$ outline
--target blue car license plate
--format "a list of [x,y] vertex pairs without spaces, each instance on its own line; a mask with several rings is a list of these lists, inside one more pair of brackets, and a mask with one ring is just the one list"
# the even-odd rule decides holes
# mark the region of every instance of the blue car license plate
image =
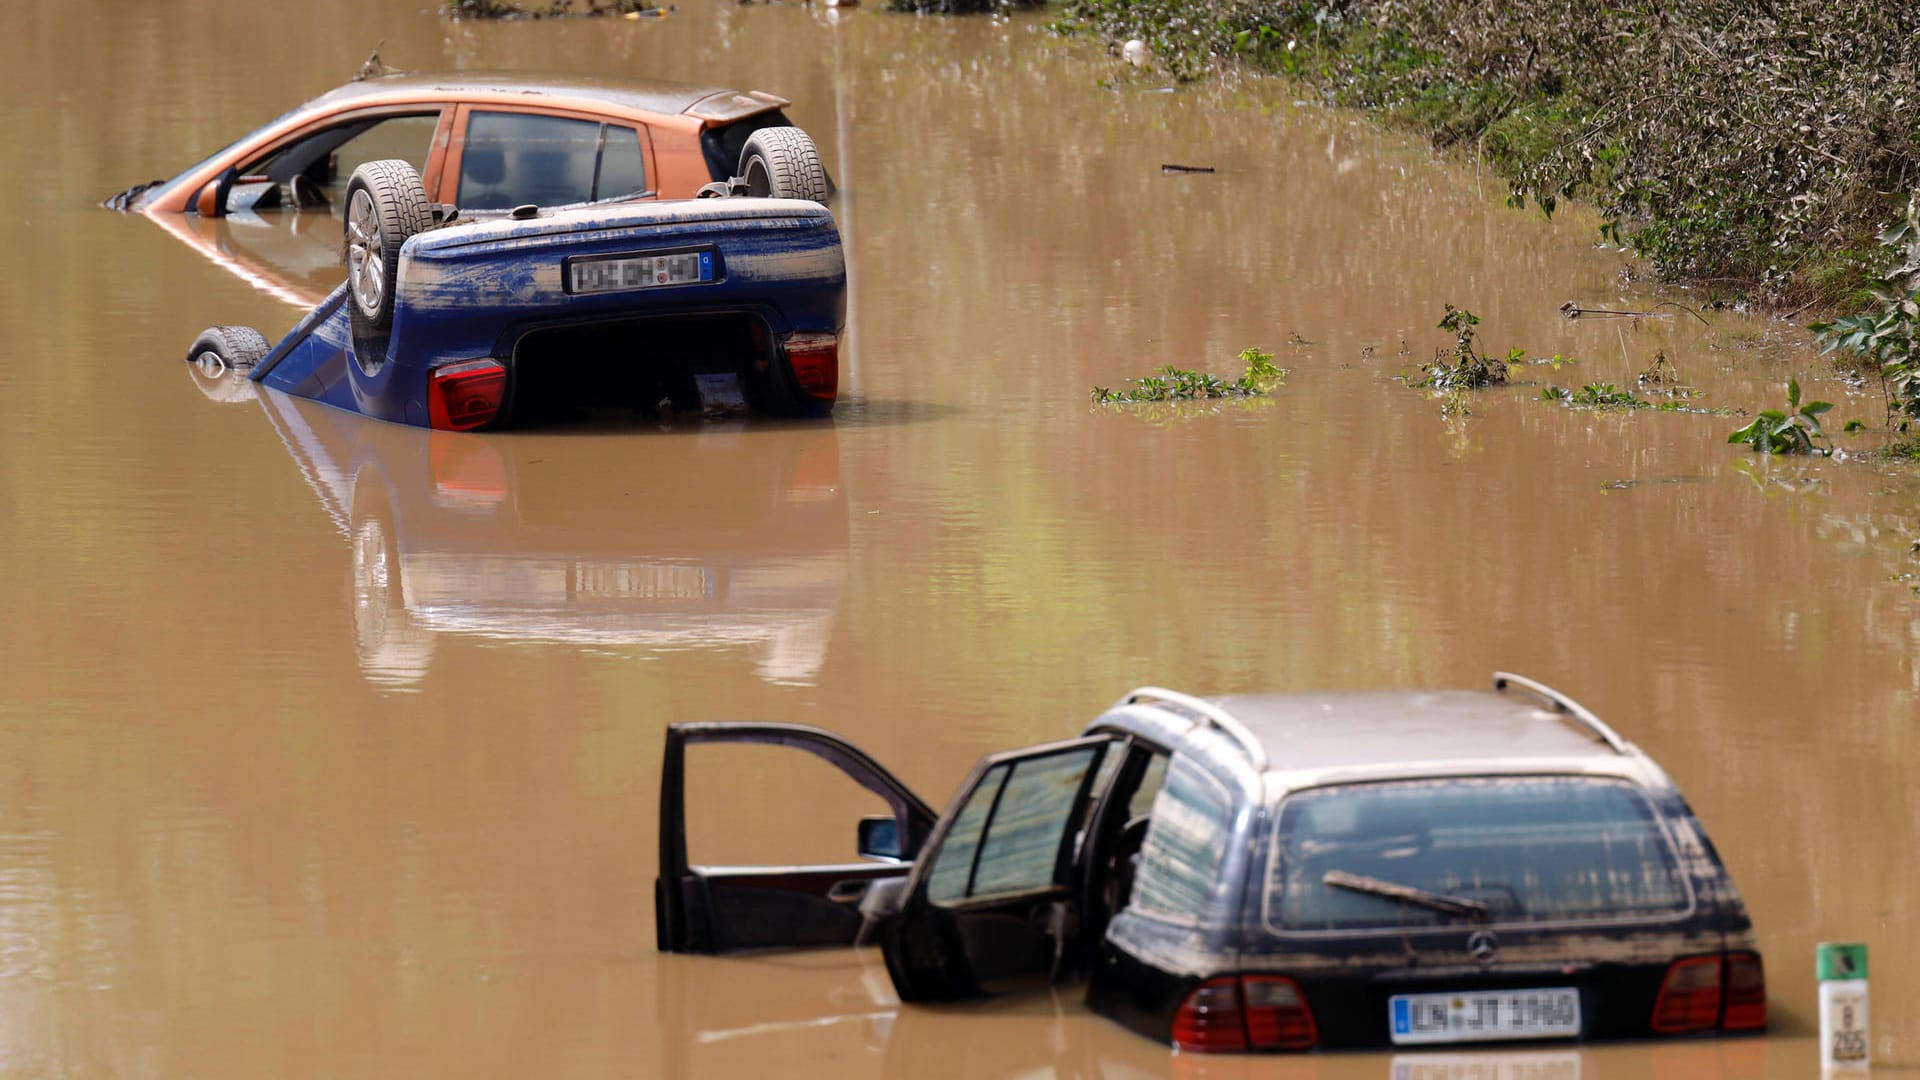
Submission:
[[714,253],[710,250],[645,253],[573,259],[567,263],[567,291],[576,295],[706,283],[715,281]]
[[1568,1037],[1577,1037],[1581,1030],[1580,1002],[1577,988],[1552,988],[1395,995],[1389,999],[1389,1029],[1393,1044],[1412,1044]]

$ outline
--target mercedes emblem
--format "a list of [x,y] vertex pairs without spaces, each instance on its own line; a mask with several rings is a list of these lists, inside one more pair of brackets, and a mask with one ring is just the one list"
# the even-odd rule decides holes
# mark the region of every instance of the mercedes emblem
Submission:
[[1484,966],[1489,966],[1497,961],[1499,952],[1499,943],[1495,934],[1485,930],[1472,933],[1467,942],[1467,951],[1474,961]]

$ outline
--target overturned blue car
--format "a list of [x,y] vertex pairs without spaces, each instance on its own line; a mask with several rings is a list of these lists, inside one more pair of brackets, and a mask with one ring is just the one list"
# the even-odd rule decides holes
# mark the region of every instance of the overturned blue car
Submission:
[[710,185],[712,199],[604,202],[552,209],[528,205],[473,221],[427,198],[417,173],[405,161],[381,160],[359,166],[347,188],[345,214],[346,279],[275,345],[250,327],[216,326],[199,335],[186,358],[204,368],[223,368],[277,390],[387,421],[451,430],[534,425],[622,415],[749,410],[779,417],[819,416],[831,409],[837,394],[839,337],[844,323],[846,275],[839,234],[821,191],[751,193],[745,183]]

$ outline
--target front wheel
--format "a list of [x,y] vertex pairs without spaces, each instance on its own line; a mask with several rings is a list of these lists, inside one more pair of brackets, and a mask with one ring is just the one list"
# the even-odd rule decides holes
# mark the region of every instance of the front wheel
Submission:
[[253,384],[243,372],[265,358],[271,349],[269,343],[257,330],[242,326],[213,326],[204,331],[195,339],[186,356],[195,386],[210,400],[229,402],[249,400],[253,397]]

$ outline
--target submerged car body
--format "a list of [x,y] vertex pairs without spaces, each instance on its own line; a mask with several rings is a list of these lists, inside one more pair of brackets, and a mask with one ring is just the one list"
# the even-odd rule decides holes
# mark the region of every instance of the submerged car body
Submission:
[[463,430],[584,410],[648,410],[664,399],[683,410],[712,399],[741,402],[775,415],[816,415],[830,408],[837,393],[838,339],[844,320],[846,275],[837,228],[825,207],[805,200],[722,198],[656,203],[617,203],[458,224],[412,235],[402,246],[393,285],[391,326],[378,337],[354,332],[351,290],[343,284],[252,366],[248,378],[275,389],[387,421]]
[[[861,752],[826,732],[782,725],[686,724],[670,728],[663,768],[657,930],[662,949],[699,952],[878,939],[899,997],[912,1002],[1004,991],[1083,971],[1089,1008],[1184,1050],[1274,1050],[1612,1038],[1764,1029],[1764,977],[1747,911],[1693,814],[1659,766],[1576,703],[1539,683],[1498,673],[1493,690],[1254,695],[1204,699],[1147,687],[1126,696],[1073,739],[986,758],[940,816]],[[890,813],[860,822],[858,849],[868,864],[799,868],[703,867],[687,862],[682,771],[688,746],[712,742],[753,742],[799,747],[832,763],[886,803]]]

